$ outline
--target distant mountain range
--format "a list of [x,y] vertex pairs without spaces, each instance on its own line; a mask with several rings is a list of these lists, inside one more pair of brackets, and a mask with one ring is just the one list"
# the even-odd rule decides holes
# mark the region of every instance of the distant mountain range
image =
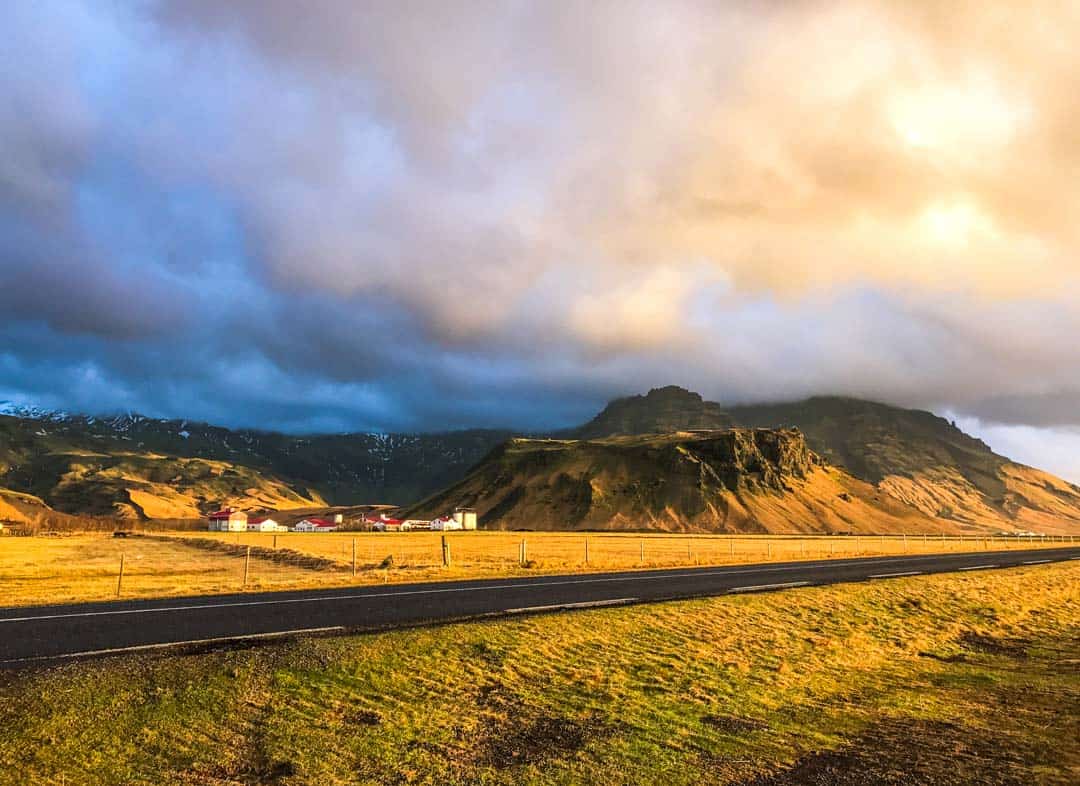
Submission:
[[[558,441],[517,439],[508,431],[473,430],[431,434],[357,434],[297,436],[130,415],[96,418],[0,405],[0,485],[0,489],[35,496],[57,510],[72,513],[150,518],[193,518],[221,505],[283,509],[374,503],[406,505],[419,512],[465,503],[479,507],[486,527],[655,527],[681,529],[766,529],[801,528],[813,518],[841,530],[857,505],[885,531],[919,523],[943,528],[1072,531],[1080,527],[1080,488],[1044,472],[1014,463],[934,414],[849,398],[821,397],[793,403],[725,407],[675,386],[613,401],[588,424],[553,435]],[[723,429],[767,429],[778,435],[776,444],[808,455],[802,476],[778,465],[773,472],[779,483],[760,483],[761,466],[739,451],[723,454]],[[612,488],[645,488],[658,480],[683,490],[673,496],[658,491],[616,503],[597,486],[585,505],[585,483],[608,476]],[[696,470],[728,479],[716,486],[708,478],[695,488],[680,457],[699,462]],[[728,514],[701,514],[710,504],[719,512],[726,494]],[[550,501],[550,513],[542,516],[544,494]],[[516,488],[517,504],[503,498]]]
[[35,495],[60,512],[146,518],[192,518],[223,505],[284,509],[387,502],[410,502],[458,480],[483,454],[512,435],[506,431],[472,430],[435,434],[358,434],[297,436],[251,430],[233,430],[190,421],[153,419],[134,414],[98,418],[8,407],[9,415],[0,415],[0,487]]

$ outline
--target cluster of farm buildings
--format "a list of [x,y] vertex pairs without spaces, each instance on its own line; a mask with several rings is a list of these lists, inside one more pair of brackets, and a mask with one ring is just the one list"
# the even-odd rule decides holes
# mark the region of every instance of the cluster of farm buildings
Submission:
[[342,529],[390,532],[431,530],[437,531],[472,530],[477,529],[477,513],[471,508],[458,508],[451,514],[431,520],[394,518],[381,514],[368,514],[356,520],[345,521],[342,514],[337,514],[331,519],[314,517],[306,518],[289,527],[282,525],[270,517],[250,517],[247,512],[226,508],[208,515],[208,530],[213,531],[237,532],[331,532]]

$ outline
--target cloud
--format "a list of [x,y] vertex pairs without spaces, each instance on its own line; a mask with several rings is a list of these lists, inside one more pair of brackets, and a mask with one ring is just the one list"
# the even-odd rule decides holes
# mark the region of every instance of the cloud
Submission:
[[960,418],[956,424],[969,433],[976,434],[995,447],[997,451],[1027,465],[1041,468],[1052,467],[1055,473],[1072,483],[1080,485],[1080,428],[1049,428],[1015,425],[1003,425],[972,418]]
[[157,413],[288,428],[440,428],[470,424],[565,425],[585,417],[608,397],[677,381],[725,402],[843,392],[956,412],[992,423],[1061,429],[1080,424],[1080,374],[1071,337],[1080,327],[1080,193],[1078,12],[1074,3],[1046,0],[1022,8],[1004,0],[949,4],[810,0],[792,3],[678,2],[308,4],[302,14],[287,0],[157,0],[145,3],[12,3],[0,9],[11,43],[0,56],[0,344],[7,394],[48,398],[71,408],[134,407]]

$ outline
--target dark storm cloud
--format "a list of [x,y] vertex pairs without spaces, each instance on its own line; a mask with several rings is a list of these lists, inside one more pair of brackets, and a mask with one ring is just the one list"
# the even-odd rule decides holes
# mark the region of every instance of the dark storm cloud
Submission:
[[1079,213],[1075,38],[1080,22],[1073,6],[1048,0],[1026,10],[1007,2],[943,4],[811,2],[384,3],[158,0],[150,2],[13,2],[0,7],[7,41],[0,58],[0,395],[90,411],[123,408],[237,424],[294,429],[434,429],[473,425],[558,426],[580,421],[609,397],[676,382],[728,403],[837,392],[947,410],[1020,445],[1068,436],[1080,420],[1080,365],[1076,361]]

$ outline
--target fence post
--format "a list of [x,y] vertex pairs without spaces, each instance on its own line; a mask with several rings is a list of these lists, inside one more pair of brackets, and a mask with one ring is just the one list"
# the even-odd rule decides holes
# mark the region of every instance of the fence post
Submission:
[[800,545],[800,555],[801,557],[805,557],[805,540],[801,538],[800,539],[799,541]]
[[589,549],[589,538],[586,536],[584,540],[584,560],[586,565],[588,565],[590,560]]
[[857,535],[856,538],[856,553],[857,555],[861,553],[861,537]]
[[772,544],[770,539],[767,543],[767,560],[771,561],[772,557]]
[[729,549],[730,557],[733,558],[734,556],[734,540],[733,538],[729,540]]
[[639,560],[640,564],[644,564],[644,539],[639,540]]
[[451,563],[450,548],[445,535],[441,536],[442,557],[443,567],[449,567]]
[[522,538],[519,548],[519,552],[520,566],[525,567],[528,560],[527,557],[527,547],[526,540]]
[[357,574],[357,540],[354,536],[352,539],[352,575],[354,578]]
[[116,593],[116,597],[119,598],[121,594],[121,588],[124,572],[125,556],[123,551],[120,556],[120,563]]
[[907,532],[903,533],[903,545],[904,553],[907,553],[908,551],[907,537],[906,533]]
[[246,550],[244,567],[243,586],[246,587],[248,583],[249,575],[250,561],[251,547],[247,546]]
[[276,550],[277,546],[277,536],[276,533],[273,537],[272,543],[272,547]]

